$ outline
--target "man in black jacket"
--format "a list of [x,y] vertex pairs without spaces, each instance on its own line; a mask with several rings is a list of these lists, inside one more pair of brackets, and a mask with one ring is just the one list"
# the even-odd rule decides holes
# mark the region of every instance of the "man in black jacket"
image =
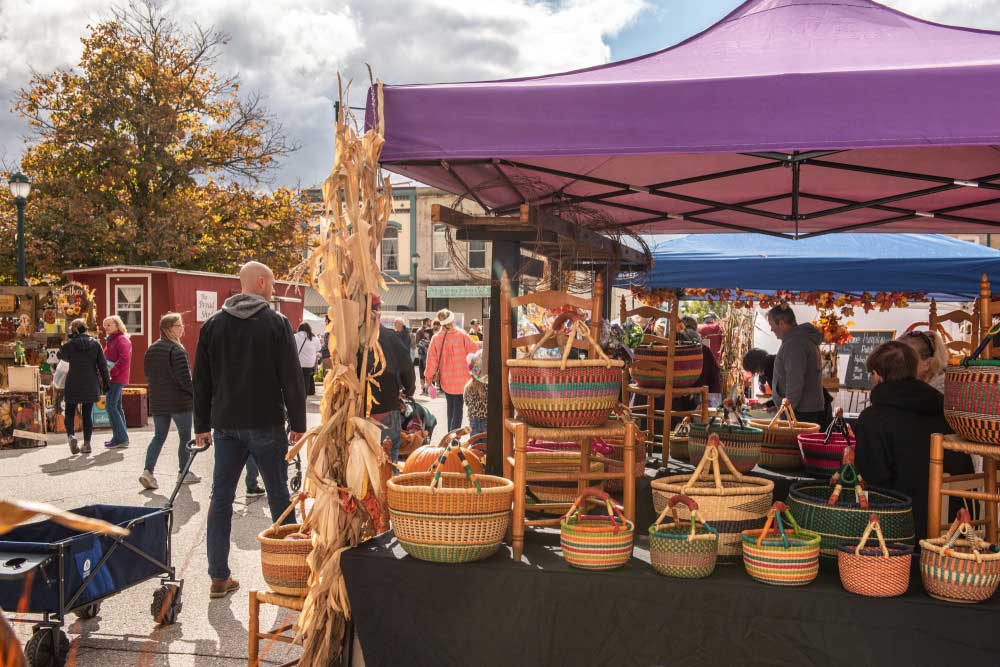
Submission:
[[[198,445],[216,444],[211,502],[208,519],[207,546],[212,598],[222,597],[239,588],[239,582],[231,577],[228,564],[233,503],[239,478],[251,453],[263,478],[272,517],[275,522],[290,503],[285,456],[289,443],[295,443],[306,429],[304,384],[290,326],[286,318],[269,307],[275,280],[270,268],[258,262],[248,262],[240,271],[241,293],[226,299],[222,309],[205,321],[200,333],[194,368],[194,421]],[[292,433],[285,438],[285,413]],[[294,523],[294,516],[289,516],[286,523]]]
[[[401,389],[407,396],[412,397],[415,391],[415,372],[409,349],[405,347],[397,332],[379,324],[379,344],[385,358],[385,367],[382,373],[377,379],[379,386],[371,389],[374,400],[371,417],[382,425],[382,439],[388,438],[392,444],[391,457],[393,461],[397,461],[400,446],[401,418],[399,398]],[[380,299],[376,296],[373,300],[374,317],[378,317],[381,307]],[[368,372],[374,372],[374,355],[369,353]]]

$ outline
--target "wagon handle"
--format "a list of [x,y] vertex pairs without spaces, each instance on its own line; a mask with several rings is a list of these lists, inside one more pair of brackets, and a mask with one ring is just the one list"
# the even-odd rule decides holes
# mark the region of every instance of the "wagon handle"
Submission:
[[890,559],[889,551],[884,538],[878,515],[873,513],[870,517],[870,520],[858,544],[855,549],[855,555],[860,556],[862,550],[867,544],[870,534],[874,530],[878,539],[879,547],[885,559]]
[[798,424],[796,416],[788,398],[784,398],[779,409],[768,424],[768,428],[772,428],[779,419],[783,413],[786,416],[790,426],[794,428]]

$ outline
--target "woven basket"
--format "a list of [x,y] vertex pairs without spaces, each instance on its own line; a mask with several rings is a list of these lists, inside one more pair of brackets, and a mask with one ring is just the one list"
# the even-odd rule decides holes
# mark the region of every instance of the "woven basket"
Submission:
[[699,423],[691,423],[688,445],[688,452],[691,464],[696,465],[700,462],[705,451],[709,436],[713,434],[717,435],[726,449],[726,453],[738,471],[743,473],[748,472],[754,468],[760,459],[763,434],[762,429],[726,424],[716,424],[714,419],[707,424]]
[[[692,498],[699,504],[699,517],[704,521],[710,522],[719,533],[718,554],[720,563],[734,563],[739,561],[741,552],[741,534],[744,530],[763,527],[768,510],[772,504],[774,485],[773,481],[743,475],[736,470],[716,435],[712,434],[705,455],[692,475],[674,475],[655,480],[651,484],[655,510],[660,513],[666,508],[671,497],[681,493]],[[720,462],[728,469],[730,474],[720,474]],[[685,507],[680,507],[681,517],[688,518]]]
[[960,365],[948,367],[945,374],[944,412],[947,422],[958,435],[968,440],[990,444],[1000,444],[1000,361],[992,360],[967,360]]
[[[867,527],[859,542],[849,542],[838,546],[838,568],[841,582],[845,589],[856,594],[869,597],[894,597],[906,593],[909,586],[911,561],[914,549],[911,545],[887,544],[882,532],[878,515],[872,513]],[[866,547],[868,540],[873,529],[878,539],[878,547]]]
[[464,464],[465,473],[442,473],[439,468],[451,450],[459,447],[458,439],[451,439],[445,451],[429,472],[403,474],[389,480],[387,486],[388,507],[396,538],[407,553],[417,559],[443,563],[461,563],[484,559],[497,551],[509,525],[513,493],[513,482],[502,477],[475,475],[459,449],[459,457]]
[[[798,422],[788,399],[784,399],[780,408],[771,420],[757,419],[750,419],[750,425],[763,430],[760,462],[761,466],[777,470],[799,469],[803,466],[802,455],[799,448],[798,439],[799,435],[817,433],[821,429],[818,424],[806,422]],[[787,419],[781,419],[783,414]]]
[[[565,560],[573,567],[590,570],[607,570],[616,569],[626,564],[632,555],[634,532],[634,524],[626,518],[606,493],[595,489],[586,489],[576,500],[561,522],[560,542]],[[604,502],[608,515],[582,515],[583,507],[591,497]]]
[[856,442],[850,429],[843,417],[843,409],[838,407],[835,417],[823,433],[806,433],[798,435],[798,442],[799,448],[806,472],[813,476],[830,477],[837,473],[842,463],[845,449],[849,446],[853,446]]
[[[580,471],[581,463],[580,445],[576,443],[576,451],[527,451],[527,475],[542,473],[574,473]],[[527,485],[528,490],[538,504],[561,503],[572,504],[578,493],[578,483],[574,481],[559,482],[555,481],[529,481]],[[590,472],[601,473],[604,467],[601,462],[590,462]],[[561,515],[564,511],[557,508],[543,511],[553,514]],[[599,486],[600,482],[595,482],[594,486]],[[530,504],[525,507],[531,511]]]
[[853,464],[853,449],[847,449],[840,471],[827,484],[811,481],[796,482],[791,486],[787,501],[793,513],[802,527],[822,536],[822,558],[825,565],[835,565],[839,546],[846,542],[860,540],[866,529],[872,514],[877,515],[885,538],[891,541],[914,545],[915,533],[911,498],[895,491],[865,487]]
[[[703,367],[703,359],[702,344],[676,344],[675,349],[673,367],[674,371],[673,384],[674,388],[684,388],[694,386],[701,376]],[[635,349],[633,357],[636,362],[646,362],[660,365],[666,367],[668,359],[668,345],[641,345]],[[663,388],[665,384],[665,374],[649,368],[632,368],[631,377],[640,387],[651,388]]]
[[[651,565],[659,574],[679,578],[705,578],[713,573],[717,561],[719,533],[712,527],[698,519],[698,504],[692,499],[683,495],[675,495],[668,501],[668,505],[660,514],[656,522],[649,528]],[[677,504],[682,504],[688,508],[689,519],[681,519],[676,508]],[[674,517],[670,523],[664,523],[669,512]]]
[[690,430],[690,417],[684,417],[673,432],[669,435],[669,457],[683,461],[689,461],[689,453],[688,449]]
[[296,494],[289,506],[273,525],[258,534],[257,539],[261,548],[261,565],[263,577],[271,590],[278,594],[295,597],[303,597],[307,594],[310,571],[307,559],[312,550],[312,539],[288,539],[289,535],[300,534],[301,524],[281,524],[294,509],[296,504],[300,504],[303,522],[305,518],[304,494]]
[[[762,529],[748,530],[742,533],[743,560],[747,573],[753,578],[763,583],[782,586],[797,586],[809,584],[816,578],[819,568],[820,536],[807,530],[800,528],[787,505],[779,501],[772,506]],[[782,512],[792,528],[791,532],[786,530],[782,518]]]
[[[607,446],[612,450],[606,456],[611,461],[605,465],[608,473],[624,473],[624,448],[621,439],[608,439],[596,438],[594,442],[595,446],[599,444]],[[645,436],[644,432],[638,432],[633,444],[634,474],[634,479],[641,479],[645,473],[646,459]],[[619,479],[606,480],[604,488],[611,493],[621,493],[624,489],[624,482]]]
[[930,596],[947,601],[961,603],[977,603],[990,599],[1000,583],[1000,553],[997,546],[985,542],[976,535],[971,526],[971,516],[963,507],[945,537],[921,540],[920,572],[924,588]]

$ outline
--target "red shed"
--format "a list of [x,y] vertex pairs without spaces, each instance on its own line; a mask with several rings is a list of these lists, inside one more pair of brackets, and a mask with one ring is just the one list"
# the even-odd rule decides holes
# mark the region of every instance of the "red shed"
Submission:
[[[127,266],[118,265],[64,271],[66,280],[78,281],[94,290],[98,321],[115,314],[119,315],[128,327],[133,347],[133,360],[130,382],[138,385],[145,382],[141,360],[149,346],[159,337],[158,326],[159,318],[165,313],[173,311],[183,314],[186,329],[183,341],[192,362],[202,322],[221,307],[226,299],[240,291],[239,276],[150,266]],[[302,320],[304,285],[278,280],[271,306],[286,316],[294,331]]]

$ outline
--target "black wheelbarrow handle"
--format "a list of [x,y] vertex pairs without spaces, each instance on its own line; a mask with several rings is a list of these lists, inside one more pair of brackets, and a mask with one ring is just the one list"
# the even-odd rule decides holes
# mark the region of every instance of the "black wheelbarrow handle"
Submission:
[[189,454],[186,464],[180,473],[173,491],[163,509],[171,509],[183,483],[186,477],[189,472],[194,459],[198,454],[208,449],[211,445],[196,446],[197,440],[192,438],[186,445],[186,449]]

